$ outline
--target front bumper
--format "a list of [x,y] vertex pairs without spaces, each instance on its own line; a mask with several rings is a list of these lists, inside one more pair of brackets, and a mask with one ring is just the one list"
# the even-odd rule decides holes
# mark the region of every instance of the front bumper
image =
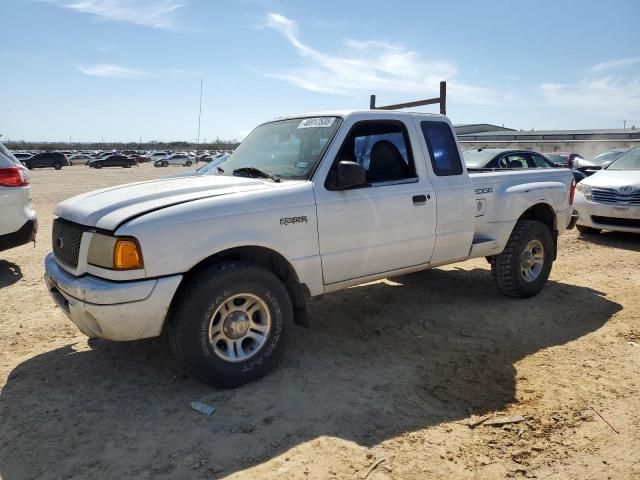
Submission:
[[171,302],[182,279],[181,275],[136,281],[118,282],[102,279],[88,274],[78,277],[67,272],[58,265],[53,254],[49,253],[45,260],[45,271],[44,280],[53,299],[82,333],[88,336],[118,341],[136,340],[160,335]]
[[640,207],[632,205],[598,203],[589,201],[581,194],[576,193],[574,208],[578,211],[579,217],[576,224],[596,229],[602,229],[625,232],[640,233]]
[[37,217],[28,220],[20,229],[15,232],[3,235],[0,235],[0,251],[6,250],[12,248],[34,241],[35,241],[38,225]]

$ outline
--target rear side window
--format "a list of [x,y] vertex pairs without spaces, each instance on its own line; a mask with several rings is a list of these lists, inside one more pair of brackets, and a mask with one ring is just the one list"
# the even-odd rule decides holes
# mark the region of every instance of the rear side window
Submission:
[[421,127],[429,152],[434,173],[438,176],[448,176],[459,175],[463,172],[461,160],[458,151],[457,145],[451,129],[445,122],[435,122],[425,121],[421,123]]
[[545,162],[545,158],[540,155],[535,154],[531,154],[531,157],[536,168],[551,168],[552,166],[546,160]]

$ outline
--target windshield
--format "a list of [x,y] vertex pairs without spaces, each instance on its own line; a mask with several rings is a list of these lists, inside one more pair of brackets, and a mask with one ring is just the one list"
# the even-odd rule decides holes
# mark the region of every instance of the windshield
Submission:
[[627,151],[619,157],[605,169],[609,170],[640,170],[640,146]]
[[234,170],[250,167],[255,168],[284,179],[308,179],[328,144],[339,127],[342,121],[339,117],[309,117],[270,122],[259,126],[254,130],[248,136],[225,162],[223,166],[225,175],[232,175]]
[[622,155],[623,151],[609,151],[600,154],[593,158],[592,161],[595,165],[600,165],[605,162],[607,161],[611,161],[617,158]]
[[491,151],[483,150],[480,151],[474,150],[470,151],[464,151],[463,156],[465,163],[467,167],[476,168],[482,168],[487,164],[495,157],[496,153],[495,151]]

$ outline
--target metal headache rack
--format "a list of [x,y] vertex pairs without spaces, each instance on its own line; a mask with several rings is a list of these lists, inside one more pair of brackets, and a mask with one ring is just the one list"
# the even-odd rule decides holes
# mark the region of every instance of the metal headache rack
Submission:
[[398,104],[382,106],[376,106],[376,95],[370,95],[370,110],[395,110],[415,107],[435,104],[439,104],[440,108],[440,114],[446,115],[446,81],[440,81],[440,96],[435,98],[428,99]]

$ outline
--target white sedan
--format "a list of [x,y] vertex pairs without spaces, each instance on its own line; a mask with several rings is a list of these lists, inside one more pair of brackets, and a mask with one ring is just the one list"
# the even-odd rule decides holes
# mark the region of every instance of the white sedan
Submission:
[[577,185],[574,206],[578,213],[577,229],[584,234],[595,234],[604,229],[608,230],[640,233],[640,146],[627,151],[608,166],[583,180]]
[[37,216],[31,205],[31,198],[29,182],[29,171],[0,143],[0,251],[19,246],[27,243],[35,239],[37,228]]

